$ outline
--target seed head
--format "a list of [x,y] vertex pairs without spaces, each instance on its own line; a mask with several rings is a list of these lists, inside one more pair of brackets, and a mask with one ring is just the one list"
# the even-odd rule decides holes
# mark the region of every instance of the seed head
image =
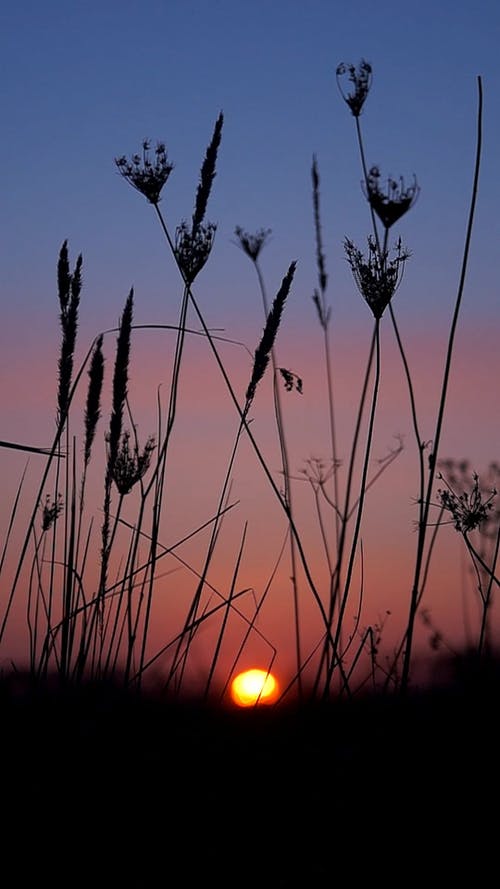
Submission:
[[49,530],[52,525],[56,522],[63,509],[63,504],[62,495],[58,493],[57,500],[53,500],[49,494],[47,493],[45,503],[42,508],[42,531],[45,532]]
[[401,281],[405,263],[411,254],[402,245],[400,238],[394,248],[395,257],[389,261],[389,251],[380,251],[373,238],[368,237],[368,254],[366,258],[356,246],[346,237],[344,244],[345,252],[357,286],[361,294],[371,309],[375,318],[379,319],[392,298]]
[[481,490],[477,473],[472,474],[473,483],[470,492],[464,490],[460,493],[456,492],[440,472],[437,477],[445,482],[446,487],[438,490],[438,497],[443,508],[451,513],[455,528],[463,535],[479,527],[484,522],[488,520],[490,512],[493,508],[493,501],[497,492],[495,488],[488,491],[487,495]]
[[216,225],[212,223],[199,224],[194,231],[189,229],[187,222],[183,221],[176,229],[175,242],[175,256],[187,284],[191,285],[208,260],[212,248],[216,230]]
[[300,474],[310,483],[315,491],[323,489],[336,472],[342,466],[341,461],[329,459],[329,460],[319,457],[314,456],[304,460],[305,466],[299,470]]
[[246,392],[246,401],[248,406],[253,400],[258,384],[264,375],[279,327],[284,307],[289,294],[296,268],[296,262],[292,262],[283,280],[269,312],[261,339],[255,351],[253,368],[251,379]]
[[94,440],[97,424],[101,414],[100,406],[104,372],[104,361],[102,350],[103,336],[100,335],[93,350],[90,367],[88,372],[89,380],[85,412],[85,432],[84,463],[86,467],[90,460],[92,445]]
[[284,381],[285,390],[289,392],[294,390],[303,395],[303,380],[295,373],[286,368],[280,367],[278,369]]
[[134,292],[132,287],[127,298],[120,322],[117,340],[112,389],[112,410],[109,429],[109,454],[108,461],[110,469],[114,464],[118,449],[122,428],[124,410],[128,393],[129,369]]
[[122,436],[114,462],[110,469],[111,476],[119,492],[123,496],[129,493],[138,481],[142,480],[150,465],[152,453],[155,447],[154,437],[149,437],[141,454],[137,442],[130,449],[130,433],[127,429]]
[[69,265],[67,241],[64,241],[60,251],[57,272],[60,313],[60,320],[62,335],[60,353],[58,363],[58,391],[57,395],[58,413],[58,422],[62,419],[68,411],[78,324],[79,307],[82,284],[82,254],[79,255],[72,273]]
[[217,155],[220,144],[224,118],[221,111],[216,121],[211,141],[207,149],[200,173],[200,180],[197,192],[194,211],[192,221],[192,231],[195,235],[204,220],[208,201],[212,186],[213,180],[216,174],[216,165]]
[[372,166],[368,174],[367,182],[362,185],[368,201],[386,229],[388,229],[412,207],[416,200],[419,193],[419,189],[415,175],[412,185],[405,187],[404,181],[402,177],[397,181],[388,176],[386,189],[382,190],[380,186],[380,172],[378,166]]
[[[353,116],[358,118],[361,113],[363,105],[370,89],[372,80],[372,68],[370,64],[362,59],[357,68],[351,64],[342,63],[338,65],[336,72],[337,83],[342,96],[349,107]],[[341,78],[346,77],[353,87],[350,92],[345,92],[341,84]]]
[[145,139],[142,144],[142,154],[134,154],[129,160],[124,156],[115,159],[115,163],[120,174],[151,203],[155,206],[159,202],[161,192],[173,168],[173,164],[168,161],[166,149],[164,143],[159,142],[152,156],[150,141]]
[[239,226],[235,227],[235,233],[238,239],[239,245],[241,248],[253,262],[257,261],[261,251],[271,235],[271,229],[260,228],[255,234],[251,234],[245,231]]

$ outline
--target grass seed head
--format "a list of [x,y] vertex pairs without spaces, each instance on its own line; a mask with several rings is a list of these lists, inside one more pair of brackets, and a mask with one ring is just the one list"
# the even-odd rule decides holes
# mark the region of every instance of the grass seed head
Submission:
[[103,337],[101,334],[96,343],[92,355],[90,367],[88,372],[89,380],[84,419],[85,431],[84,462],[87,467],[90,460],[92,446],[98,421],[100,417],[100,403],[102,390],[104,371],[104,360],[102,351]]
[[274,344],[286,300],[289,294],[295,271],[296,263],[292,262],[276,296],[268,315],[261,340],[255,352],[253,369],[251,379],[246,392],[246,398],[247,406],[253,400],[257,386],[265,373]]
[[213,180],[216,174],[216,167],[217,155],[221,140],[223,122],[224,120],[222,111],[216,121],[211,141],[207,149],[200,173],[200,182],[197,191],[194,211],[192,221],[192,232],[194,236],[203,222],[212,186]]

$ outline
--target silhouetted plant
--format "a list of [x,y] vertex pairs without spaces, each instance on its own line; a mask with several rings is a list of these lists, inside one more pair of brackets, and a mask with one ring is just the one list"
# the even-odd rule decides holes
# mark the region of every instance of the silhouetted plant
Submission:
[[[245,641],[256,632],[269,648],[272,665],[277,650],[256,625],[272,579],[259,598],[252,588],[236,589],[246,537],[246,524],[227,591],[217,590],[208,579],[223,521],[234,505],[230,501],[231,478],[241,437],[245,434],[286,520],[294,601],[297,674],[292,680],[301,689],[306,669],[314,675],[313,695],[331,696],[334,675],[343,694],[370,683],[376,689],[385,619],[366,627],[362,619],[363,581],[362,524],[367,493],[402,451],[402,440],[372,469],[372,448],[381,378],[381,325],[389,315],[403,362],[418,455],[418,512],[416,556],[407,627],[392,665],[384,671],[384,682],[405,692],[410,682],[414,621],[421,604],[436,534],[447,514],[464,540],[476,572],[483,609],[478,649],[482,653],[487,637],[487,623],[500,540],[492,489],[487,493],[474,474],[471,489],[459,489],[453,476],[438,475],[445,485],[437,490],[439,517],[432,532],[429,523],[455,333],[467,265],[476,197],[481,145],[482,91],[480,78],[476,165],[460,282],[451,327],[432,450],[420,434],[411,373],[392,307],[409,254],[397,237],[392,250],[388,240],[393,228],[413,208],[420,190],[415,176],[409,185],[390,176],[383,182],[379,166],[366,164],[360,118],[372,85],[372,65],[362,59],[358,66],[342,63],[337,68],[338,86],[355,123],[363,173],[362,185],[372,224],[365,254],[346,236],[343,249],[357,288],[374,316],[373,331],[347,459],[338,459],[333,374],[329,341],[332,308],[327,301],[328,277],[320,216],[320,179],[316,156],[311,168],[317,283],[311,294],[323,336],[328,401],[330,452],[327,458],[311,457],[298,475],[310,485],[329,578],[326,590],[317,587],[292,505],[292,475],[281,398],[283,390],[303,395],[303,376],[276,361],[274,350],[297,265],[292,261],[269,308],[259,259],[272,231],[263,227],[252,234],[237,225],[235,242],[256,267],[266,322],[254,354],[247,387],[238,397],[218,348],[218,339],[208,326],[192,288],[213,251],[217,224],[205,220],[216,171],[224,120],[220,112],[202,162],[190,221],[181,221],[172,236],[159,206],[163,189],[173,169],[162,141],[153,149],[146,139],[139,154],[114,159],[119,174],[153,206],[181,279],[180,302],[171,374],[166,407],[158,393],[158,434],[141,445],[129,398],[130,357],[133,333],[133,289],[129,293],[117,330],[109,426],[104,438],[104,498],[100,540],[95,542],[92,519],[84,512],[87,473],[94,460],[96,432],[103,409],[104,339],[111,331],[97,334],[75,375],[75,357],[82,284],[82,255],[71,272],[66,240],[58,253],[57,278],[61,343],[58,362],[57,425],[52,448],[27,448],[47,458],[12,584],[3,609],[0,636],[2,642],[28,551],[33,554],[25,594],[29,666],[32,677],[44,677],[52,666],[65,683],[89,676],[109,679],[123,671],[123,683],[140,687],[144,674],[167,655],[170,659],[164,687],[181,691],[192,646],[203,624],[215,616],[221,620],[209,663],[205,694],[211,689],[231,616],[246,623]],[[163,518],[170,505],[167,484],[187,335],[201,336],[217,365],[239,423],[212,515],[184,539],[209,531],[200,567],[196,569],[175,552],[179,543],[162,543]],[[178,628],[169,626],[167,643],[152,651],[150,637],[162,559],[168,555],[195,576],[194,591]],[[281,456],[280,487],[254,436],[250,412],[270,364],[272,368],[274,409]],[[304,579],[321,618],[321,636],[310,655],[304,658],[299,610]],[[83,411],[82,450],[69,422],[75,393],[85,369],[89,378]],[[351,600],[355,565],[361,564],[359,599],[352,626],[346,631],[347,607]],[[254,602],[251,618],[238,610],[240,595]],[[17,506],[16,499],[0,564],[2,568]],[[368,654],[368,674],[357,682],[363,654]],[[194,331],[186,324],[191,309],[201,329]],[[360,462],[358,454],[364,425],[366,429],[364,454]],[[329,510],[333,525],[328,526],[321,510]],[[488,556],[481,547],[488,527]],[[97,583],[91,572],[98,565]]]
[[[468,461],[461,461],[459,468],[461,479],[457,478],[453,461],[440,461],[448,471],[448,478],[439,471],[436,479],[443,481],[444,487],[437,490],[438,501],[443,513],[449,513],[456,531],[461,534],[470,557],[477,583],[477,588],[480,597],[482,614],[477,646],[477,655],[481,659],[487,642],[487,622],[492,602],[493,586],[500,586],[500,582],[495,573],[500,545],[500,530],[499,513],[495,506],[496,487],[484,489],[476,472],[472,472],[472,485],[468,476]],[[486,528],[493,523],[493,530],[490,536],[494,547],[489,552],[481,546],[481,537],[486,536]],[[470,536],[473,531],[479,534],[479,545],[475,545]]]
[[64,420],[69,404],[69,395],[72,379],[74,356],[78,323],[78,315],[82,282],[81,275],[83,261],[81,253],[77,260],[74,271],[70,273],[67,242],[65,240],[60,251],[58,265],[58,285],[60,312],[60,321],[62,333],[61,351],[59,360],[58,413],[60,419]]
[[270,311],[268,315],[262,337],[255,351],[254,361],[251,379],[248,385],[245,398],[248,405],[253,400],[257,386],[262,378],[268,365],[280,323],[285,303],[288,296],[297,264],[293,261],[274,300]]
[[379,319],[392,298],[402,279],[405,263],[410,254],[402,245],[400,238],[397,242],[394,251],[395,255],[393,259],[389,259],[388,251],[381,253],[372,237],[368,237],[368,253],[366,257],[347,237],[344,243],[345,253],[359,291],[371,309],[375,318]]
[[63,501],[62,496],[60,493],[55,500],[51,498],[51,495],[47,494],[45,502],[42,507],[42,531],[45,533],[54,525],[63,510]]
[[111,468],[111,477],[116,486],[119,493],[123,496],[127,495],[132,489],[145,475],[150,465],[153,451],[155,447],[154,437],[149,437],[141,453],[136,445],[130,450],[130,430],[125,430],[122,434],[114,464]]
[[138,191],[151,203],[155,205],[159,202],[162,191],[173,169],[173,164],[168,161],[167,153],[164,143],[158,142],[152,159],[151,152],[151,144],[149,140],[144,140],[142,144],[142,154],[134,154],[129,161],[125,156],[114,159],[119,172],[128,183]]
[[369,171],[366,183],[363,183],[364,191],[369,203],[382,223],[384,229],[388,229],[400,219],[414,204],[417,198],[419,191],[416,178],[411,186],[405,187],[402,177],[397,181],[388,176],[386,191],[382,190],[380,186],[381,175],[378,167],[373,166]]
[[[342,96],[349,107],[353,116],[357,118],[360,115],[372,83],[372,65],[365,60],[361,60],[357,68],[352,64],[340,63],[337,68],[337,83]],[[349,92],[345,91],[342,85],[342,81],[346,76],[352,86]]]

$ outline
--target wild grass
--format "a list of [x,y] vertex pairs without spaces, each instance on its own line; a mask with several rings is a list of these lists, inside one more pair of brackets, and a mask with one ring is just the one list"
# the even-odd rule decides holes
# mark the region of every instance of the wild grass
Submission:
[[[460,277],[450,327],[442,380],[436,394],[437,416],[431,443],[422,437],[414,379],[392,303],[410,255],[399,234],[390,246],[395,226],[402,225],[420,193],[416,178],[409,185],[389,177],[385,186],[378,166],[368,167],[361,117],[371,87],[372,67],[363,60],[359,66],[340,64],[337,71],[340,90],[354,122],[371,229],[364,252],[346,236],[344,255],[374,324],[346,462],[340,461],[338,442],[338,381],[333,371],[327,257],[322,238],[320,174],[316,156],[311,163],[312,217],[316,249],[317,285],[310,288],[321,335],[329,435],[329,457],[309,460],[301,473],[312,492],[326,585],[311,557],[295,499],[296,469],[292,464],[283,392],[305,397],[302,377],[279,363],[276,347],[293,285],[297,259],[292,257],[271,302],[259,259],[271,232],[264,227],[253,234],[236,225],[236,241],[254,266],[264,314],[263,334],[257,343],[245,393],[240,397],[221,349],[222,338],[210,329],[194,288],[214,248],[217,224],[206,220],[224,127],[223,113],[218,116],[202,163],[191,221],[182,220],[172,232],[161,208],[161,197],[173,169],[164,143],[143,142],[140,153],[115,159],[119,174],[150,204],[180,279],[178,318],[162,325],[134,325],[134,290],[129,291],[117,328],[98,332],[77,365],[79,316],[84,309],[81,254],[71,271],[68,243],[62,243],[56,265],[61,339],[57,369],[55,435],[50,449],[1,441],[1,446],[34,451],[43,468],[25,529],[18,529],[18,512],[25,485],[22,477],[11,510],[0,562],[0,652],[19,606],[26,617],[17,659],[5,672],[28,676],[35,685],[54,677],[63,689],[98,684],[140,691],[151,676],[169,699],[188,696],[196,643],[208,625],[213,628],[202,687],[204,701],[223,700],[243,654],[258,636],[266,652],[266,669],[272,670],[277,652],[273,639],[261,630],[258,619],[272,588],[277,568],[286,562],[292,594],[295,667],[282,689],[281,704],[296,696],[301,702],[353,698],[361,688],[403,697],[411,690],[416,617],[430,620],[422,604],[436,540],[449,513],[476,574],[481,609],[479,627],[470,644],[476,663],[481,665],[495,647],[488,622],[498,581],[496,570],[500,537],[499,512],[494,508],[495,487],[485,488],[476,473],[468,490],[465,471],[458,479],[454,462],[440,452],[453,355],[471,247],[481,159],[482,83],[478,77],[476,155]],[[407,595],[407,623],[389,661],[380,659],[382,625],[363,625],[363,524],[367,497],[401,453],[402,442],[373,470],[373,441],[383,380],[381,324],[391,325],[400,355],[416,447],[417,528],[413,580]],[[236,425],[224,475],[212,512],[184,538],[164,543],[165,516],[174,511],[168,484],[175,467],[174,444],[188,339],[196,337],[207,348],[223,384]],[[276,538],[276,562],[261,595],[239,581],[248,530],[245,522],[226,588],[214,587],[210,574],[226,522],[231,522],[236,504],[231,498],[231,480],[242,442],[249,446],[284,519],[286,533]],[[175,337],[169,392],[165,400],[158,395],[156,434],[140,440],[129,391],[134,338],[139,328],[166,329]],[[165,617],[165,640],[161,645],[151,642],[165,558],[176,559],[194,579],[187,610],[171,622]],[[271,375],[275,426],[281,466],[277,477],[260,445],[250,414],[259,389]],[[87,491],[97,447],[105,448],[100,515],[89,514]],[[315,642],[307,649],[303,619],[305,601],[312,605],[320,626]],[[115,337],[109,418],[103,395],[109,360],[105,355]],[[199,544],[196,565],[179,554],[187,538]],[[245,627],[239,646],[225,648],[232,623]],[[76,403],[87,377],[82,423]],[[355,628],[345,620],[354,597]],[[432,629],[436,648],[443,642],[441,633]]]

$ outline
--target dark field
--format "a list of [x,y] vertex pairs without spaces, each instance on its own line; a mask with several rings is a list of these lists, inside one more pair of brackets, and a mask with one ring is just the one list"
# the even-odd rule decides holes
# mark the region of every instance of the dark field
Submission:
[[491,677],[477,681],[460,680],[442,689],[411,694],[404,701],[393,697],[368,697],[323,705],[263,707],[246,710],[213,709],[193,702],[167,703],[152,695],[138,699],[114,689],[97,687],[64,693],[48,687],[35,693],[9,681],[2,684],[3,841],[8,886],[43,885],[147,886],[332,886],[369,882],[375,885],[497,885],[496,866],[498,838],[499,682]]

